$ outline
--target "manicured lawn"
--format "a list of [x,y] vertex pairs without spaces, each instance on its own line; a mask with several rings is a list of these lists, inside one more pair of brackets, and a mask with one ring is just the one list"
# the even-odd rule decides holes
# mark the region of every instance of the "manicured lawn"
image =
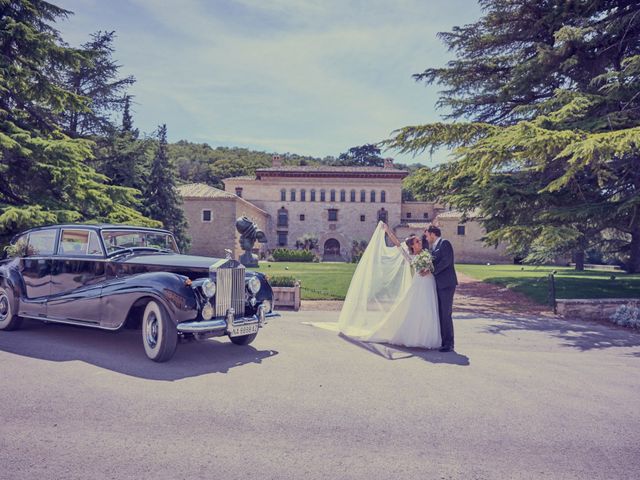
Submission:
[[[640,298],[640,274],[631,275],[623,273],[594,271],[578,272],[570,268],[556,267],[541,267],[510,265],[474,265],[460,264],[455,267],[458,271],[476,279],[504,286],[526,295],[539,303],[548,303],[548,274],[556,270],[556,298]],[[261,262],[259,270],[270,276],[293,276],[302,282],[302,299],[311,300],[327,299],[334,300],[344,300],[356,265],[344,263]],[[610,280],[613,273],[615,280]]]
[[[458,271],[478,280],[505,286],[515,291],[523,293],[538,303],[548,303],[548,275],[555,270],[556,298],[640,298],[640,274],[632,275],[620,272],[608,272],[591,270],[582,272],[578,272],[571,268],[555,267],[542,267],[511,265],[456,265]],[[611,275],[615,275],[615,280],[611,279]]]
[[260,262],[260,271],[270,276],[292,276],[301,281],[301,298],[307,300],[317,300],[321,299],[334,300],[344,300],[351,280],[357,264],[345,263],[335,263],[331,262],[323,263],[277,262]]

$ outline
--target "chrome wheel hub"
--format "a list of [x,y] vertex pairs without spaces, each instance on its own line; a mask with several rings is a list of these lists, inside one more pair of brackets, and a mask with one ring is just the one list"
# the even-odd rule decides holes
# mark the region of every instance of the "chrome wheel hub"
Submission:
[[148,317],[145,323],[145,338],[147,343],[149,347],[153,348],[157,345],[158,339],[158,321],[155,314],[151,313]]
[[9,301],[7,296],[4,293],[0,295],[0,321],[4,321],[8,317],[9,311]]

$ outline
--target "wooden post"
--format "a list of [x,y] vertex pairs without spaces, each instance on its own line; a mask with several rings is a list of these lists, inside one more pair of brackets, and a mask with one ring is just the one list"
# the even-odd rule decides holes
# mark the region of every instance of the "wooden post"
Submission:
[[548,297],[549,303],[553,308],[554,314],[557,314],[556,290],[555,281],[555,277],[552,272],[548,277]]

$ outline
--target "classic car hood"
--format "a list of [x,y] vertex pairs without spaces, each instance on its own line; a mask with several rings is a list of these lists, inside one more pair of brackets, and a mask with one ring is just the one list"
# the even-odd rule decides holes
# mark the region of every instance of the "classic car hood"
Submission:
[[188,255],[176,254],[156,254],[158,253],[146,254],[138,254],[123,258],[120,262],[124,264],[145,265],[150,265],[164,267],[176,267],[188,269],[207,270],[213,265],[219,266],[225,264],[228,260],[218,258],[210,257]]

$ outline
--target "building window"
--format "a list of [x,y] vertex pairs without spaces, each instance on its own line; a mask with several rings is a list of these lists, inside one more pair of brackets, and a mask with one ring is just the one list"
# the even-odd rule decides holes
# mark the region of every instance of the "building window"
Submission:
[[288,212],[286,209],[282,208],[278,211],[278,215],[277,226],[280,227],[287,227],[288,225]]
[[388,212],[383,208],[378,211],[378,221],[381,221],[387,223],[388,219]]
[[316,200],[316,193],[315,189],[312,189],[310,192],[310,200],[311,202],[315,202]]
[[296,191],[295,189],[291,189],[290,194],[290,201],[294,202],[295,200],[296,202]]
[[286,201],[286,190],[284,189],[283,188],[280,192],[280,200],[282,201]]
[[406,218],[409,219],[413,218],[412,217],[412,213],[411,212],[407,212],[406,214]]
[[341,190],[340,193],[340,200],[341,202],[345,202],[346,200],[346,192],[345,190]]
[[465,234],[465,226],[463,225],[458,225],[457,228],[457,235],[464,236]]
[[326,194],[325,190],[321,190],[320,193],[320,200],[321,202],[325,202],[326,200]]
[[366,192],[365,190],[361,190],[360,195],[360,202],[362,203],[366,202]]
[[365,222],[366,217],[364,216],[366,215],[360,215],[360,220],[361,222]]
[[288,233],[286,232],[278,232],[278,246],[282,247],[286,247],[287,245],[287,241]]
[[331,221],[338,221],[338,210],[336,209],[329,209],[328,212],[328,220]]
[[351,190],[350,193],[350,200],[351,202],[355,202],[356,200],[356,192],[355,190]]
[[306,190],[304,189],[303,188],[300,192],[300,200],[301,202],[305,202],[306,200]]
[[426,212],[423,214],[423,218],[425,219],[429,219],[429,215],[428,212]]
[[304,214],[300,214],[299,219],[300,217],[300,221],[305,221],[305,216]]
[[376,193],[373,189],[370,193],[370,201],[371,203],[375,203],[376,201]]
[[210,210],[202,210],[202,222],[211,222],[212,220],[212,211]]
[[386,191],[381,191],[380,196],[380,202],[382,203],[386,203]]
[[238,197],[242,197],[242,191],[243,191],[242,187],[236,187],[235,190],[235,192]]
[[330,193],[330,200],[331,202],[335,202],[336,200],[336,192],[335,190],[331,190]]

